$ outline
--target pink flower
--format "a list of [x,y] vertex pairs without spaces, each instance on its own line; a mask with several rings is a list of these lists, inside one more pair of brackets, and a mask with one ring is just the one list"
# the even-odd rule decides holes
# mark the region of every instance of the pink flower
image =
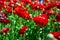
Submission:
[[3,19],[6,19],[7,17],[5,16],[7,15],[2,12],[0,12],[0,22],[2,18]]

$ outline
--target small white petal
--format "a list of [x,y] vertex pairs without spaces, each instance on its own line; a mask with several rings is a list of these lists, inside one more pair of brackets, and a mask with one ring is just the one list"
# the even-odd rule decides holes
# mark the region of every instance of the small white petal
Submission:
[[52,40],[54,38],[53,34],[49,34],[48,33],[47,38]]

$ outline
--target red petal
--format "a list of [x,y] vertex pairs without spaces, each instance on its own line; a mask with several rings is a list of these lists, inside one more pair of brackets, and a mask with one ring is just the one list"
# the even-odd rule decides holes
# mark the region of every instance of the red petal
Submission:
[[5,33],[9,32],[10,29],[8,28],[4,28],[0,31],[3,33]]
[[4,23],[9,23],[10,21],[6,19],[2,19],[1,22]]

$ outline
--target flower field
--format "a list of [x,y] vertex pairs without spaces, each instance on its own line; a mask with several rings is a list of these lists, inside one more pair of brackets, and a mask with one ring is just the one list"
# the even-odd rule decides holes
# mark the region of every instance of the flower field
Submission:
[[60,2],[55,2],[51,4],[52,3],[47,3],[46,5],[44,4],[40,4],[38,1],[34,2],[31,0],[0,0],[0,40],[60,40]]

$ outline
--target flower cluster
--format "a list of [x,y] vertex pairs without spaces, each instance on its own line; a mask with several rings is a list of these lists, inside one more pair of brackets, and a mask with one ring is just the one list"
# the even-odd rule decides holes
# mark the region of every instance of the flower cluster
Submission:
[[30,15],[27,10],[22,7],[23,6],[19,6],[14,9],[14,13],[21,17],[26,19],[30,19]]
[[[36,2],[33,2],[32,0],[22,0],[20,1],[20,0],[0,0],[0,21],[2,23],[10,25],[8,23],[10,23],[10,20],[9,20],[8,16],[11,17],[12,20],[14,21],[15,24],[14,25],[15,25],[15,27],[17,27],[16,24],[19,24],[19,26],[21,26],[20,24],[22,24],[23,25],[22,28],[18,29],[18,34],[21,34],[23,37],[26,31],[30,27],[27,26],[27,24],[29,24],[30,21],[33,21],[36,25],[34,25],[35,26],[37,25],[38,26],[41,28],[44,26],[48,25],[48,26],[52,24],[48,23],[52,21],[53,22],[52,20],[54,19],[55,20],[55,22],[59,23],[60,22],[60,11],[59,10],[60,10],[60,2],[56,2],[51,4],[51,3],[50,4],[47,4],[48,5],[40,4],[39,2],[36,3]],[[54,38],[52,38],[54,40],[55,37],[56,39],[60,40],[60,32],[51,32],[49,33],[50,34],[50,36],[53,35]],[[5,34],[5,33],[8,33],[10,31],[10,28],[4,28],[1,30],[1,33]],[[12,15],[14,15],[14,16],[17,15],[16,18],[17,18],[17,20],[13,20],[15,18],[11,16],[9,16],[10,14],[7,13],[11,13]],[[38,12],[37,13],[35,13],[36,15],[32,16],[33,15],[33,12],[31,10],[34,10],[34,11],[41,11],[39,12],[39,15]],[[20,17],[23,18],[24,20],[21,21],[20,19],[18,19]],[[24,26],[25,25],[24,23],[25,23],[25,20],[27,22],[28,21],[28,23],[26,24],[26,26]],[[25,6],[29,6],[31,8],[31,10],[30,9],[27,9],[28,7]],[[58,9],[59,12],[56,13],[56,9]],[[18,20],[20,21],[19,23],[17,23]],[[13,21],[11,25],[13,24]],[[30,10],[31,12],[29,12]],[[19,16],[18,18],[17,16]],[[52,16],[54,16],[53,18]],[[22,21],[24,21],[23,23]],[[55,26],[55,24],[53,26]],[[31,26],[31,25],[28,25]],[[41,12],[41,14],[40,13]],[[30,24],[32,24],[30,23]],[[31,30],[29,29],[29,30]],[[32,13],[31,12],[32,12]],[[6,14],[7,14],[7,15]],[[38,15],[37,15],[38,14]],[[8,16],[7,16],[8,15]],[[36,16],[37,15],[37,16]],[[21,23],[20,22],[21,22]],[[19,23],[20,23],[20,24]],[[53,23],[52,23],[53,24]],[[12,26],[13,27],[13,26]],[[33,29],[33,28],[32,28]],[[31,32],[32,33],[32,32]],[[37,32],[38,33],[38,32]],[[39,32],[40,33],[40,32]],[[49,35],[48,36],[49,36]],[[28,40],[29,40],[29,39]]]

